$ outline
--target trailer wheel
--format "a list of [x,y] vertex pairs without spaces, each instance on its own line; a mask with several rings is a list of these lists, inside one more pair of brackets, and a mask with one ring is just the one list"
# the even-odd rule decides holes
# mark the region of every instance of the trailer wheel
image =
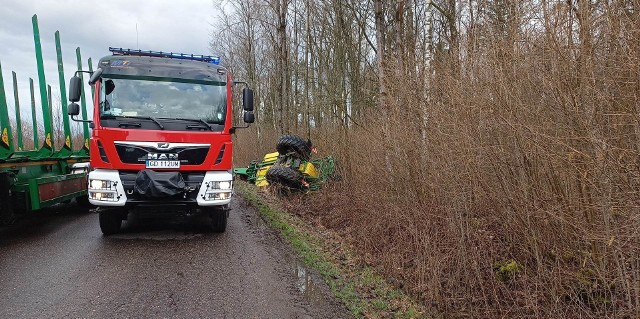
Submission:
[[16,195],[11,190],[13,174],[6,172],[0,172],[0,225],[7,224],[12,224],[15,220],[15,218],[12,195]]
[[298,171],[286,166],[274,165],[270,167],[265,176],[269,184],[277,184],[291,188],[300,189],[302,185],[301,181],[302,179],[302,174]]
[[122,223],[122,215],[120,212],[112,211],[99,211],[99,222],[102,233],[106,236],[118,233],[120,231]]
[[309,160],[311,155],[311,142],[305,140],[298,136],[292,135],[285,135],[281,136],[277,143],[276,148],[279,154],[284,155],[284,154],[293,153],[299,158],[303,160]]

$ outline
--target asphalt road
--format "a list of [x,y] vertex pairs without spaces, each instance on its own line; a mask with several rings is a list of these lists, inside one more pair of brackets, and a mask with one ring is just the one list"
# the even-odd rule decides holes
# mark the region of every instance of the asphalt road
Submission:
[[315,273],[305,268],[281,239],[265,226],[252,208],[236,195],[226,232],[222,234],[208,234],[194,231],[193,221],[185,220],[173,222],[133,218],[124,225],[123,233],[105,238],[100,233],[97,213],[80,212],[73,204],[58,207],[39,214],[31,214],[14,225],[0,228],[0,318],[260,318],[340,318],[349,316],[344,307],[330,296],[329,289]]

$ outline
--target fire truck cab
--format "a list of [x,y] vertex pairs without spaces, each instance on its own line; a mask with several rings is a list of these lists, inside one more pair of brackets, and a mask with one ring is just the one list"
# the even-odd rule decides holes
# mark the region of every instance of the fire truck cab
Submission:
[[[119,232],[123,221],[131,211],[152,214],[205,214],[208,220],[207,229],[216,232],[225,232],[233,190],[232,171],[232,156],[233,148],[231,135],[234,131],[232,109],[232,89],[235,84],[245,82],[233,82],[229,71],[219,64],[219,57],[114,48],[108,48],[113,54],[101,58],[88,83],[94,86],[92,132],[90,143],[90,172],[88,178],[88,195],[90,203],[98,207],[100,227],[105,236]],[[70,80],[68,113],[74,120],[79,113],[82,79],[76,75]],[[253,92],[246,84],[243,93],[244,122],[253,123]]]

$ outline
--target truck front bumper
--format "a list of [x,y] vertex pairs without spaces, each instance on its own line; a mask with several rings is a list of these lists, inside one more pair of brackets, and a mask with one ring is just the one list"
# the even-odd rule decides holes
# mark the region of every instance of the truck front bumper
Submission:
[[118,207],[141,204],[147,205],[151,204],[164,205],[177,203],[196,206],[220,206],[229,204],[233,193],[232,188],[232,174],[227,171],[213,171],[185,174],[185,182],[187,186],[183,192],[177,195],[166,198],[155,198],[143,197],[135,191],[135,182],[136,172],[120,172],[116,170],[102,169],[95,169],[89,173],[88,191],[90,203],[97,206]]

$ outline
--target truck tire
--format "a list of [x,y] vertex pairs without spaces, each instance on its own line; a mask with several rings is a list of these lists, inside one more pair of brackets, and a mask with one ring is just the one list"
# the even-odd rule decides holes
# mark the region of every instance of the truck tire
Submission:
[[311,148],[312,146],[310,141],[306,141],[299,136],[291,135],[285,135],[281,136],[277,143],[276,148],[279,154],[284,155],[289,153],[293,153],[298,158],[304,160],[309,160],[311,155]]
[[99,220],[100,228],[104,236],[107,236],[118,233],[120,231],[122,223],[122,213],[110,210],[105,211],[99,211]]
[[206,232],[222,233],[226,231],[227,222],[229,214],[229,209],[221,209],[216,207],[214,208],[210,208],[207,210],[208,216],[210,219],[209,223],[206,226]]
[[298,171],[286,166],[274,165],[270,167],[265,176],[269,184],[277,184],[291,188],[300,189],[302,185],[301,181],[303,177],[301,173]]

